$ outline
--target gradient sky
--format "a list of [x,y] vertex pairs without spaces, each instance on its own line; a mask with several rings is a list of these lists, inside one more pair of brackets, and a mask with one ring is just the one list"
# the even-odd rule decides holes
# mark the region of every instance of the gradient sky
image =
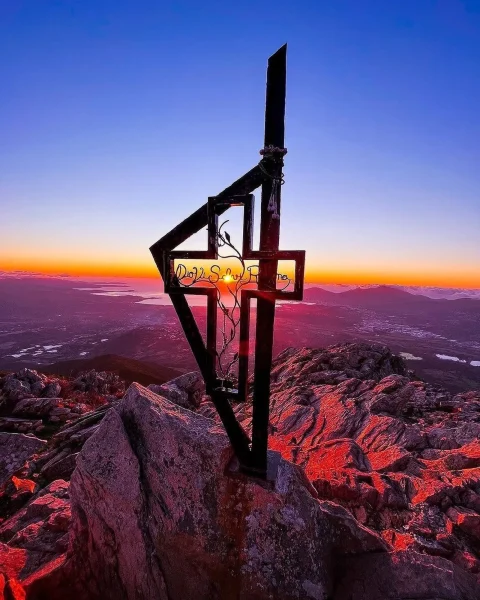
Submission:
[[258,162],[263,135],[265,69],[268,56],[285,42],[289,42],[285,185],[283,189],[281,248],[306,249],[309,280],[345,282],[380,282],[480,287],[480,0],[421,0],[209,1],[11,0],[0,3],[0,268],[54,272],[143,275],[156,273],[148,247],[168,230]]

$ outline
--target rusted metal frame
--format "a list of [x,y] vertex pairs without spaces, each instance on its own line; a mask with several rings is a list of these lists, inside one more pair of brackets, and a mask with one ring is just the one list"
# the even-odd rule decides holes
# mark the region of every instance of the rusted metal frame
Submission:
[[216,353],[217,331],[217,309],[216,290],[212,288],[209,292],[208,302],[207,339],[208,355],[211,359],[213,378],[209,386],[207,384],[207,390],[218,413],[229,438],[235,453],[239,461],[243,464],[249,464],[251,455],[250,450],[250,438],[238,421],[230,403],[232,393],[223,393],[219,388],[219,382],[216,376]]
[[[270,373],[271,372],[275,309],[275,300],[274,296],[260,296],[257,301],[257,312],[252,429],[252,450],[251,470],[262,477],[266,477],[269,423]],[[264,147],[273,146],[277,148],[284,148],[286,80],[286,44],[268,60],[267,76]],[[271,178],[262,183],[260,238],[259,251],[277,252],[279,247],[281,190],[283,158],[274,162],[273,168],[270,172]],[[276,259],[269,260],[259,259],[258,291],[274,292],[276,288],[276,279],[278,264]],[[271,201],[273,197],[276,211],[271,211]]]

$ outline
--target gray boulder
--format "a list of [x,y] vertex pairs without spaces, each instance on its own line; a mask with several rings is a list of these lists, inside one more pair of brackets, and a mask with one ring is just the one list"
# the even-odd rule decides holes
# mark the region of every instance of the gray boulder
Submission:
[[22,434],[0,432],[0,487],[19,469],[23,466],[25,462],[44,447],[47,442],[36,437]]
[[[13,402],[34,396],[38,396],[44,390],[46,377],[30,369],[24,368],[16,373],[7,374],[3,379],[3,394],[8,402]],[[0,379],[0,386],[2,382]]]
[[5,381],[3,387],[3,393],[7,400],[8,401],[12,402],[24,399],[32,396],[31,389],[29,383],[18,379],[13,376],[14,375],[10,375],[5,378]]
[[53,382],[48,383],[43,390],[42,395],[43,397],[48,398],[57,398],[59,395],[61,391],[61,387],[59,383],[57,381],[53,381]]
[[74,380],[73,385],[75,390],[83,392],[93,392],[99,394],[109,394],[113,392],[124,391],[125,385],[116,373],[112,372],[98,372],[94,370],[90,370],[90,371],[82,373]]
[[36,382],[31,384],[30,386],[31,392],[34,396],[38,396],[42,393],[46,386],[44,382],[42,381],[38,381]]
[[55,408],[59,406],[60,399],[56,398],[28,398],[17,403],[13,410],[13,415],[42,418],[48,417]]
[[172,402],[184,408],[195,410],[199,408],[202,398],[205,393],[205,386],[203,378],[199,372],[194,371],[180,376],[161,385],[155,384],[148,385],[148,389],[166,398]]
[[46,379],[44,375],[40,374],[36,371],[28,368],[24,368],[16,373],[16,378],[26,381],[30,384],[34,384],[39,382],[43,382]]

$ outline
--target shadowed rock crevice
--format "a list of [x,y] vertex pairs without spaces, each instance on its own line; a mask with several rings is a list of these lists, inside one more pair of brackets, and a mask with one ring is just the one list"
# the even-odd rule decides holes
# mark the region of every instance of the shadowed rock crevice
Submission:
[[[162,526],[153,519],[152,502],[152,498],[153,492],[150,485],[148,476],[146,475],[144,465],[148,463],[148,456],[143,437],[143,432],[136,422],[134,416],[127,414],[123,414],[123,422],[126,434],[129,440],[132,450],[138,461],[139,471],[139,482],[142,499],[142,503],[138,519],[138,525],[141,532],[145,546],[147,558],[149,562],[149,572],[154,573],[158,572],[161,578],[161,586],[158,590],[166,594],[165,600],[174,600],[168,592],[168,586],[160,559],[156,550],[155,541],[152,536],[152,531]],[[155,495],[155,501],[164,511],[164,516],[168,518],[168,510],[160,495]]]

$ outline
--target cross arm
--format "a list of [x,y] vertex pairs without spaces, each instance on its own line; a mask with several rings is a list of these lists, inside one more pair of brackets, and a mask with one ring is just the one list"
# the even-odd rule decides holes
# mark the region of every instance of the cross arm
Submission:
[[[208,225],[208,204],[207,202],[149,248],[158,266],[161,261],[161,255],[166,250],[172,250],[184,242],[192,235]],[[226,188],[216,196],[216,200],[226,197],[249,194],[261,185],[267,177],[258,164],[232,184]],[[224,207],[218,207],[217,214],[219,215],[228,210],[229,204]]]

